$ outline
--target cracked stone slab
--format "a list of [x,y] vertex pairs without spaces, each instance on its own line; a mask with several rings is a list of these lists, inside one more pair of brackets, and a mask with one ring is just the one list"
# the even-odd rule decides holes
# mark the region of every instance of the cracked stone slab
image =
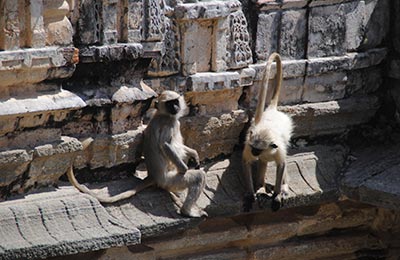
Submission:
[[[317,146],[306,149],[292,150],[288,160],[288,173],[290,180],[291,194],[285,207],[289,208],[293,207],[330,202],[338,199],[339,194],[336,180],[338,176],[338,170],[342,167],[347,149],[341,146],[330,147],[326,146]],[[105,206],[110,215],[129,225],[136,225],[142,233],[142,239],[175,233],[197,225],[202,219],[185,218],[177,214],[177,207],[167,192],[157,188],[149,188],[124,201]],[[203,169],[206,173],[206,187],[196,204],[205,209],[211,217],[241,214],[242,198],[244,187],[241,178],[241,152],[236,152],[226,159],[205,165]],[[138,178],[129,178],[131,179],[114,181],[102,184],[90,185],[98,194],[109,195],[114,195],[137,186],[142,181]],[[268,169],[266,182],[270,185],[274,182],[275,167],[272,162]],[[258,210],[270,210],[270,200],[260,200]],[[186,195],[186,191],[178,194],[182,200]]]
[[372,147],[364,149],[360,151],[355,151],[354,156],[356,159],[349,167],[345,173],[341,182],[341,188],[346,196],[364,203],[370,204],[381,207],[398,210],[400,207],[400,143],[395,143],[390,146]]
[[50,189],[34,194],[30,194],[7,201],[0,204],[0,259],[31,259],[52,257],[92,251],[119,246],[136,244],[140,243],[140,231],[133,225],[128,225],[109,215],[102,205],[95,199],[87,195],[80,193],[71,187],[63,187],[59,189]]

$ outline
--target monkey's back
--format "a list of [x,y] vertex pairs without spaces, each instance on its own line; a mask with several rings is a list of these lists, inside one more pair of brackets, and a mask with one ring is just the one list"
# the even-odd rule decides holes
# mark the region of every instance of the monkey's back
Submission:
[[173,117],[156,114],[151,120],[144,132],[143,148],[143,152],[145,159],[145,161],[149,176],[152,176],[158,183],[163,181],[168,171],[175,167],[161,149],[165,142],[166,142],[172,145],[177,150],[184,150],[179,147],[183,142],[181,134],[179,121]]
[[267,128],[277,136],[281,138],[285,145],[288,145],[293,131],[293,122],[291,118],[291,117],[280,111],[279,111],[274,108],[267,108],[263,113],[261,121],[263,126]]

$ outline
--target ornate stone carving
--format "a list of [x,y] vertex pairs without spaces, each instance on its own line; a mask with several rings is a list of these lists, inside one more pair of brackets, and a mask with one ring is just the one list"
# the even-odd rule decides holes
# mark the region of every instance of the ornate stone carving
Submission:
[[243,12],[240,10],[233,13],[229,15],[230,23],[230,30],[227,30],[228,43],[227,50],[228,64],[230,68],[240,68],[245,67],[252,62],[252,54],[249,42],[250,38],[249,34],[247,30],[247,22]]
[[145,0],[145,25],[146,23],[145,32],[145,40],[148,41],[158,41],[162,40],[163,34],[165,29],[164,26],[164,15],[163,10],[162,10],[160,1],[156,0]]
[[164,55],[158,58],[154,58],[152,61],[151,66],[149,70],[149,74],[153,76],[165,76],[178,73],[180,69],[179,51],[179,31],[175,20],[172,20],[166,17],[165,20],[165,32],[163,42],[165,47],[165,51]]

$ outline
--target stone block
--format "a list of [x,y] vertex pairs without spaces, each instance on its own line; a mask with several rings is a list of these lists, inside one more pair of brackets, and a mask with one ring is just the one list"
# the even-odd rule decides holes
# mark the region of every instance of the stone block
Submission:
[[230,19],[226,18],[221,18],[223,19],[219,19],[215,22],[214,37],[215,39],[213,43],[214,44],[213,49],[213,57],[211,61],[211,67],[212,71],[219,72],[226,71],[228,68],[229,59],[227,56],[229,50],[227,48],[230,43],[231,37],[232,39],[230,28]]
[[19,12],[25,8],[20,9],[19,2],[11,0],[6,0],[1,3],[0,9],[0,28],[3,28],[0,33],[0,50],[9,50],[18,49],[20,44],[20,36],[21,30],[20,25],[21,27],[19,16]]
[[[365,1],[364,21],[365,25],[364,40],[360,47],[366,49],[375,48],[382,44],[387,37],[389,32],[389,28],[395,23],[390,24],[390,18],[393,17],[396,19],[397,15],[389,15],[391,10],[391,2],[388,0],[376,0],[372,1]],[[396,48],[396,45],[393,46]]]
[[193,110],[196,116],[217,115],[217,114],[226,113],[238,109],[238,103],[239,99],[242,94],[242,88],[235,88],[233,89],[227,89],[211,91],[199,92],[189,92],[185,93],[185,98],[189,103],[192,112]]
[[[279,104],[285,105],[301,103],[303,99],[302,100],[302,95],[304,87],[304,78],[290,78],[288,79],[284,79],[282,83],[280,96],[279,97]],[[259,91],[261,88],[261,81],[256,81],[250,88],[248,93],[249,97],[247,97],[247,101],[251,108],[255,108],[258,101]],[[267,98],[266,99],[268,103],[271,100],[273,92],[274,84],[274,80],[270,80],[268,84]]]
[[349,71],[347,74],[348,78],[346,89],[346,96],[355,95],[359,95],[371,93],[375,92],[383,83],[383,77],[381,67],[373,67],[362,69]]
[[[143,19],[143,2],[141,1],[134,0],[130,0],[128,1],[127,2],[127,6],[128,12],[125,14],[124,12],[124,20],[125,22],[121,24],[122,29],[124,35],[124,31],[127,30],[125,33],[128,35],[121,37],[126,38],[128,43],[139,42],[143,39],[142,33],[143,27],[142,21]],[[123,10],[120,11],[123,12]]]
[[231,88],[239,87],[240,77],[239,72],[221,72],[219,73],[197,73],[189,77],[187,84],[187,91],[192,91],[196,92],[216,90],[230,89]]
[[134,105],[130,104],[117,104],[116,106],[112,107],[111,112],[110,118],[111,122],[111,133],[116,134],[124,132],[130,129],[136,129],[141,123],[141,112],[143,108],[143,104],[138,104]]
[[304,88],[302,96],[302,101],[309,102],[320,102],[336,100],[344,98],[346,91],[347,76],[345,72],[340,72],[336,73],[324,74],[318,76],[312,77],[306,77],[304,84]]
[[182,134],[185,140],[185,144],[198,151],[201,160],[210,159],[222,154],[231,154],[235,145],[238,144],[240,134],[245,123],[249,120],[245,112],[241,110],[237,110],[230,113],[222,114],[218,116],[206,116],[186,117],[181,119],[181,128]]
[[[53,45],[52,42],[47,42],[47,36],[50,35],[50,32],[45,31],[44,16],[44,10],[46,2],[41,0],[32,0],[28,6],[22,7],[19,8],[26,8],[25,12],[27,13],[28,20],[24,22],[26,22],[26,28],[27,32],[25,41],[29,47],[37,48],[39,47],[43,47],[47,44],[48,45]],[[67,44],[70,44],[72,41],[72,28],[67,18],[64,22],[68,23],[69,27],[67,32],[58,31],[58,33],[64,35],[68,35]]]
[[[73,167],[80,168],[89,167],[92,169],[103,167],[109,168],[126,163],[135,163],[135,154],[142,137],[143,127],[141,127],[136,130],[131,130],[124,133],[108,136],[97,136],[85,150],[77,152]],[[85,139],[80,140],[84,141]]]
[[[306,62],[308,65],[309,61],[303,60],[284,60],[283,62],[282,60],[283,72],[283,78],[290,78],[301,77],[305,75],[306,75]],[[263,63],[253,64],[248,67],[255,70],[255,72],[254,81],[261,81],[265,70],[266,62]],[[276,73],[276,68],[275,63],[273,63],[271,68],[271,72],[270,79],[274,78]]]
[[339,236],[334,236],[329,239],[313,239],[307,240],[307,243],[302,242],[284,243],[280,245],[272,246],[267,248],[255,250],[254,255],[254,259],[259,260],[264,259],[277,260],[281,259],[285,256],[289,255],[300,259],[305,258],[309,259],[334,258],[341,258],[341,255],[351,254],[366,248],[381,248],[379,239],[372,237],[365,233],[363,234],[351,234]]
[[9,184],[15,180],[28,169],[28,166],[32,159],[32,153],[28,153],[26,150],[10,150],[8,151],[0,152],[0,173],[1,171],[0,180],[0,186],[5,186]]
[[292,116],[295,126],[294,133],[294,137],[307,136],[320,136],[332,134],[338,134],[342,133],[349,127],[367,122],[374,116],[380,105],[378,98],[374,96],[370,96],[366,97],[357,97],[333,101],[324,102],[291,106],[284,106],[280,107],[280,110],[287,113]]
[[286,10],[282,12],[281,29],[280,27],[281,32],[280,37],[279,52],[283,58],[296,59],[296,60],[305,58],[306,46],[306,34],[308,29],[307,26],[306,9],[299,9],[297,10]]
[[35,147],[32,161],[29,166],[28,179],[24,184],[24,188],[29,188],[33,186],[52,185],[58,182],[59,177],[64,174],[73,162],[76,155],[76,152],[82,150],[82,144],[77,139],[64,136],[58,143],[49,144]]
[[120,17],[118,17],[118,8],[117,1],[103,1],[101,13],[102,15],[102,27],[103,35],[102,39],[103,44],[113,44],[118,42],[119,35],[118,30],[118,19],[120,19]]
[[77,62],[76,57],[76,49],[72,47],[48,47],[44,48],[37,48],[9,51],[4,51],[0,52],[0,75],[2,79],[0,83],[0,87],[17,86],[22,86],[40,82],[48,78],[54,78],[56,75],[57,69],[66,69],[68,73],[63,73],[59,76],[66,75],[71,75]]
[[182,20],[208,19],[216,19],[228,16],[232,11],[236,11],[240,8],[241,4],[240,2],[235,0],[236,1],[209,1],[211,2],[204,1],[199,3],[193,4],[181,4],[177,5],[174,9],[174,14],[177,19]]
[[101,6],[100,2],[92,0],[86,1],[80,1],[77,7],[79,11],[78,25],[77,29],[79,33],[77,33],[76,38],[79,43],[85,45],[89,45],[100,44],[102,35],[101,34]]
[[346,25],[345,13],[344,8],[340,3],[336,5],[319,7],[315,7],[311,9],[309,17],[309,29],[308,44],[307,57],[322,57],[343,55],[346,51],[345,47]]
[[[59,21],[53,21],[49,22],[45,19],[46,25],[45,23],[46,29],[46,44],[49,45],[59,45],[64,46],[72,44],[73,30],[72,26],[69,20],[66,16],[62,16]],[[69,10],[70,9],[66,9],[66,15]],[[50,20],[52,20],[51,17]]]
[[0,233],[2,249],[0,255],[0,259],[33,259],[71,256],[71,255],[126,245],[132,245],[140,243],[140,232],[135,226],[127,223],[123,224],[108,214],[104,208],[96,199],[81,193],[70,187],[63,188],[51,191],[47,190],[34,194],[27,194],[22,198],[14,199],[9,202],[3,202],[0,207],[0,216],[2,228]]
[[0,147],[13,148],[28,148],[32,149],[37,146],[53,142],[61,138],[61,130],[56,128],[46,128],[44,129],[38,128],[31,130],[26,130],[22,131],[17,134],[11,134],[0,137]]
[[[181,68],[180,59],[180,41],[179,43],[180,35],[178,25],[176,20],[165,17],[165,25],[166,29],[163,40],[163,45],[164,53],[162,53],[161,57],[157,57],[153,58],[151,62],[151,66],[148,72],[149,76],[166,76],[179,73]],[[145,51],[146,54],[146,45],[144,45]]]
[[280,12],[273,11],[268,13],[261,13],[258,18],[256,38],[255,46],[256,60],[259,61],[266,61],[270,55],[274,52],[278,51],[278,45],[279,27],[281,16]]
[[144,18],[145,18],[143,22],[144,26],[144,41],[161,41],[163,37],[163,33],[165,32],[164,21],[164,12],[161,7],[162,3],[157,0],[144,0],[144,5],[145,7],[143,11],[144,13]]
[[181,38],[181,59],[182,71],[185,76],[194,74],[197,72],[203,72],[210,71],[211,67],[211,60],[212,46],[214,42],[212,38],[213,23],[209,20],[199,22],[189,21],[180,24]]

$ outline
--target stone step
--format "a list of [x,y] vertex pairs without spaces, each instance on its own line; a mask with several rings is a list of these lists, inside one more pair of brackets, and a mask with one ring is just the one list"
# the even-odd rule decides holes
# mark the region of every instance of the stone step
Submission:
[[122,223],[117,219],[113,218],[96,199],[70,188],[61,188],[56,190],[52,189],[35,194],[27,194],[23,197],[0,203],[0,220],[1,224],[0,233],[0,259],[38,259],[94,251],[107,248],[140,243],[140,232],[135,226]]

